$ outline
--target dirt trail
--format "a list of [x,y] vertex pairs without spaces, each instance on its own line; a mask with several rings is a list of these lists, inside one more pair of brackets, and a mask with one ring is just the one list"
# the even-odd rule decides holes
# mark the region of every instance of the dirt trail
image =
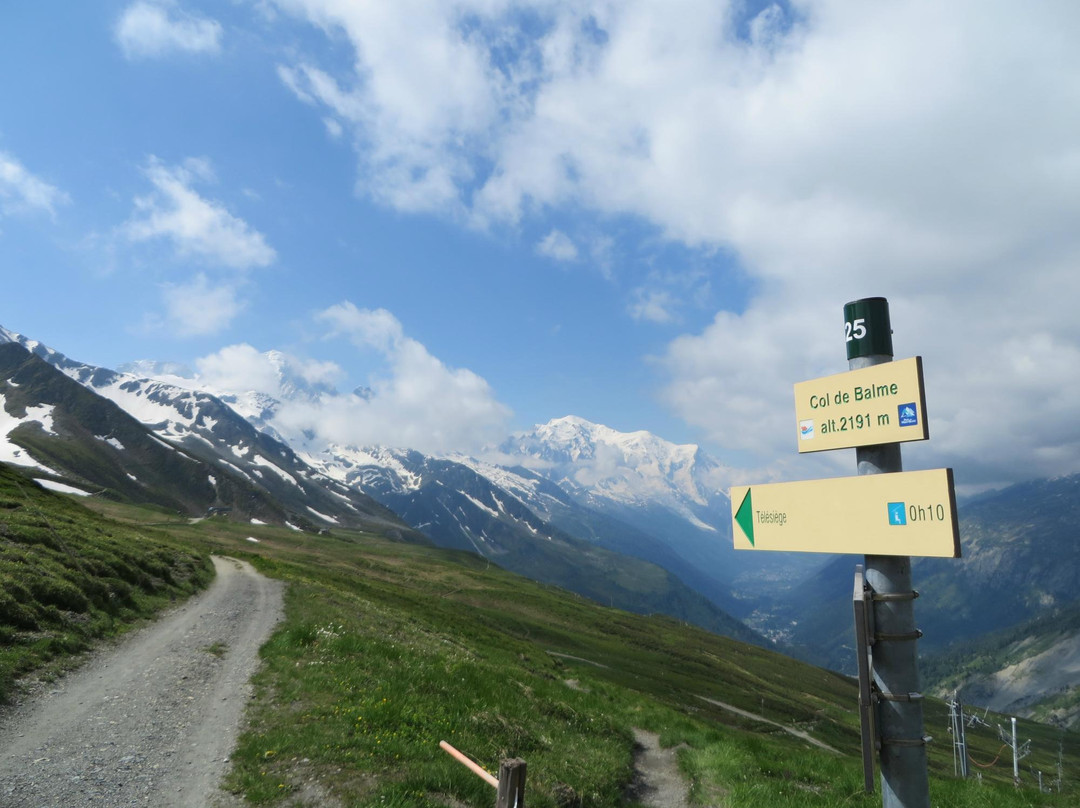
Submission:
[[728,711],[752,720],[768,724],[778,728],[817,747],[839,755],[844,755],[840,751],[802,731],[763,717],[723,702],[701,696],[697,696],[702,700]]
[[634,734],[637,747],[634,755],[635,776],[627,796],[631,800],[652,808],[688,808],[688,785],[678,766],[678,747],[663,749],[659,743],[659,735],[635,727]]
[[152,625],[133,633],[117,646],[93,657],[84,667],[54,683],[51,690],[5,715],[0,723],[0,807],[5,808],[59,808],[139,806],[182,808],[209,805],[227,766],[227,758],[234,746],[244,706],[251,693],[248,682],[258,663],[257,651],[282,615],[282,587],[241,561],[213,558],[218,577],[208,589]]

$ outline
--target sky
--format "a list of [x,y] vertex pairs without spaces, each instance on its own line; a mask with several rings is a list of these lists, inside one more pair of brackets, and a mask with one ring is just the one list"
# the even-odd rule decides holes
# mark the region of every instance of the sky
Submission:
[[798,456],[792,385],[845,370],[843,305],[871,295],[889,299],[896,357],[923,356],[930,441],[904,446],[905,469],[951,467],[966,492],[1080,471],[1080,129],[1080,6],[1072,2],[794,0],[785,4],[754,1],[264,0],[40,0],[0,5],[0,324],[84,362],[115,368],[140,360],[163,362],[218,389],[277,391],[275,368],[340,396],[325,421],[351,442],[477,453],[516,430],[571,414],[623,431],[648,430],[677,443],[698,443],[728,466],[733,483],[851,474],[852,450]]

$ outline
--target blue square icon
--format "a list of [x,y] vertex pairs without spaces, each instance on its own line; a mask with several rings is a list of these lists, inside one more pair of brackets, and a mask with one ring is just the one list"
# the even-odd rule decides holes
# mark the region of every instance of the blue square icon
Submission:
[[902,502],[892,502],[887,505],[890,525],[906,525],[906,504]]
[[909,403],[898,405],[898,410],[899,424],[901,427],[914,426],[918,425],[918,417],[916,403],[913,402]]

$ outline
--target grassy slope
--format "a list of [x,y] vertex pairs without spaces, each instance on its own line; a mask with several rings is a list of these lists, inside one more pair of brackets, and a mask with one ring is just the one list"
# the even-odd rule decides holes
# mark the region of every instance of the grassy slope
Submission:
[[66,497],[42,490],[36,483],[0,463],[0,703],[9,699],[14,677],[58,663],[89,646],[94,639],[119,633],[177,598],[185,598],[213,577],[207,554],[178,548],[167,536],[125,526],[101,518]]
[[[659,731],[665,745],[686,743],[679,757],[699,804],[740,806],[877,806],[881,796],[862,794],[855,686],[845,678],[669,620],[632,616],[511,575],[473,556],[399,544],[360,534],[314,537],[270,527],[208,521],[194,527],[177,521],[160,527],[193,547],[246,556],[267,573],[289,581],[286,620],[263,650],[265,666],[257,678],[257,695],[228,786],[254,803],[289,805],[491,805],[494,791],[438,750],[438,740],[446,739],[494,771],[503,757],[520,756],[529,762],[529,802],[534,805],[617,806],[632,771],[632,726]],[[1077,736],[1021,721],[1021,735],[1033,738],[1033,755],[1024,761],[1025,789],[1012,789],[1010,761],[1001,760],[985,771],[982,783],[954,781],[945,707],[933,701],[927,705],[927,730],[940,738],[931,748],[932,796],[935,806],[1075,805],[1078,792],[1041,796],[1032,786],[1031,765],[1053,776],[1059,739],[1064,736],[1066,781],[1080,769]],[[774,727],[707,705],[699,694],[807,731],[844,754],[822,752]],[[989,763],[1000,750],[996,734],[973,730],[969,740],[975,760]],[[103,503],[101,507],[134,521],[158,517]]]

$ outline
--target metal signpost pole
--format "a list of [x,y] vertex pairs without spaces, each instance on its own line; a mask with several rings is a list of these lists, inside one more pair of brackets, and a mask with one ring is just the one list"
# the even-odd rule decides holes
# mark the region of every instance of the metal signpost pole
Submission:
[[[877,727],[881,743],[880,759],[883,808],[929,808],[928,764],[915,641],[920,634],[915,625],[910,557],[865,555],[865,581],[872,590],[875,633],[873,649],[873,676],[879,702]],[[854,370],[892,361],[893,355],[888,302],[883,298],[867,298],[845,304],[844,311],[849,369]],[[902,472],[901,447],[894,443],[855,448],[859,475]]]

